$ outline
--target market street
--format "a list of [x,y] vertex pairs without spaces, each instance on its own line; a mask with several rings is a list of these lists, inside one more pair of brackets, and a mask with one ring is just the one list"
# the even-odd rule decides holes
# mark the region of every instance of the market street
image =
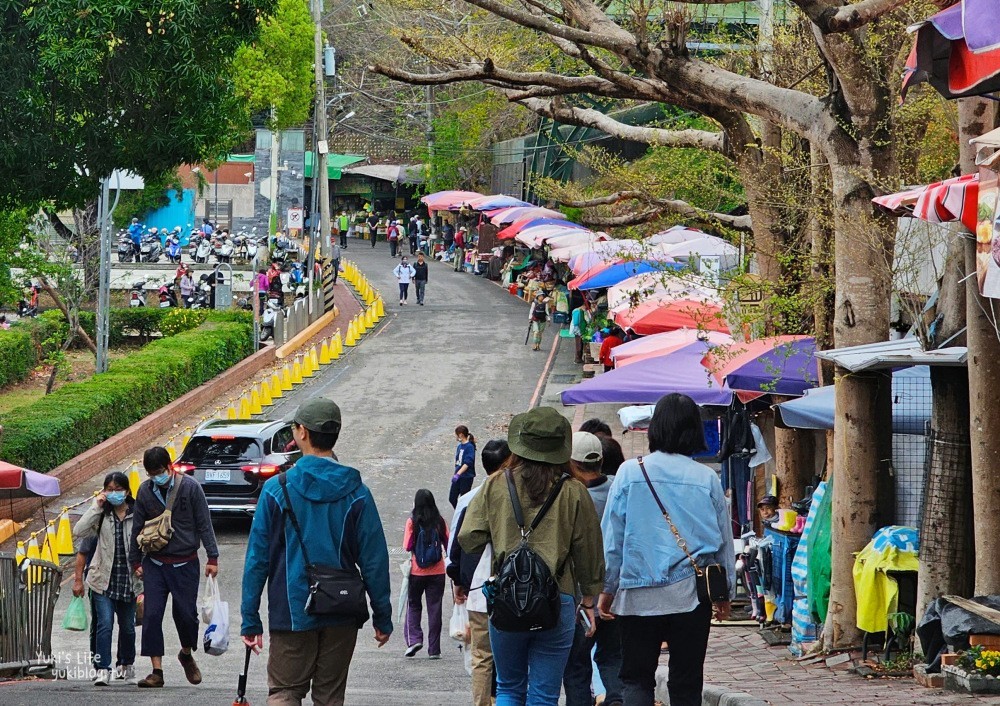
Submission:
[[[344,429],[335,450],[342,461],[358,468],[377,500],[390,549],[393,587],[399,587],[402,531],[417,488],[431,489],[446,519],[451,517],[447,497],[454,455],[454,426],[466,423],[480,444],[504,432],[511,415],[528,408],[553,341],[548,335],[540,354],[523,345],[528,307],[494,284],[436,263],[431,264],[425,307],[417,306],[411,286],[410,304],[399,308],[392,268],[396,265],[383,242],[374,251],[365,242],[353,241],[343,257],[353,260],[385,297],[387,318],[363,343],[270,409],[270,418],[287,417],[301,400],[313,395],[327,395],[343,409]],[[46,704],[71,700],[77,704],[105,704],[110,699],[134,704],[230,703],[245,654],[238,637],[240,585],[247,525],[241,521],[216,522],[220,548],[220,577],[222,597],[230,602],[230,650],[219,658],[196,653],[205,681],[198,687],[188,685],[174,656],[178,649],[177,637],[168,617],[166,624],[165,689],[151,691],[116,683],[106,688],[94,688],[88,679],[49,682],[25,681],[0,684],[0,702],[7,704]],[[349,704],[466,704],[470,685],[455,642],[443,637],[443,660],[430,662],[424,653],[413,659],[403,658],[402,628],[394,618],[395,632],[386,647],[376,650],[370,621],[361,631],[348,686]],[[59,626],[72,593],[65,583],[55,614],[52,643],[57,661],[86,668],[87,634],[65,631]],[[248,700],[257,705],[266,699],[265,654],[252,660]],[[106,469],[94,469],[94,482],[71,493],[81,495],[98,487]],[[141,657],[135,662],[138,676],[148,673],[149,661]],[[452,608],[447,591],[444,609],[445,628]]]

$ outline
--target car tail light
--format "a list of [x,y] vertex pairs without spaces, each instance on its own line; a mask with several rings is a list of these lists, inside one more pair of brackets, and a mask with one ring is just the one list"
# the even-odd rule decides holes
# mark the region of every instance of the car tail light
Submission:
[[280,468],[277,464],[260,464],[258,465],[245,465],[240,468],[245,472],[257,474],[266,477],[272,476],[279,472]]
[[209,438],[214,441],[223,440],[235,440],[236,437],[233,435],[213,435]]
[[179,462],[172,465],[175,472],[185,473],[191,475],[197,467],[194,464],[188,463],[183,463]]

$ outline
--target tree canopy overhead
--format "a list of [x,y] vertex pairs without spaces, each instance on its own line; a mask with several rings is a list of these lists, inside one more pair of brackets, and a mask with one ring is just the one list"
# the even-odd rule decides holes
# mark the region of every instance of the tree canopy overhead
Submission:
[[239,48],[257,38],[262,18],[275,12],[276,0],[163,0],[153,3],[136,0],[0,0],[0,60],[5,68],[4,81],[0,82],[0,202],[10,205],[52,201],[60,205],[77,205],[96,195],[98,179],[119,167],[142,174],[159,174],[182,163],[223,155],[245,132],[249,121],[249,104],[233,89],[232,64]]

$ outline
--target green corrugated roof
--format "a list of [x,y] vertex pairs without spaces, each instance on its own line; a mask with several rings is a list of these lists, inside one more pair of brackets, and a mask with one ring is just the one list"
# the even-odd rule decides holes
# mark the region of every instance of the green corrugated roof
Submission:
[[[339,180],[342,176],[342,169],[351,165],[365,160],[367,158],[363,156],[330,153],[327,156],[327,163],[328,179]],[[313,174],[313,163],[314,153],[308,150],[305,154],[305,163],[304,174],[306,178],[312,178]]]

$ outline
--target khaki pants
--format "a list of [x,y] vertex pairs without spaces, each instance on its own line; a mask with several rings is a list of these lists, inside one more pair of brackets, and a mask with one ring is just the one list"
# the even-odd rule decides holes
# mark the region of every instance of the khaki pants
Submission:
[[492,689],[494,681],[494,666],[488,627],[488,614],[469,610],[469,619],[471,631],[472,681],[473,706],[489,706],[493,703],[492,696]]
[[343,706],[349,668],[357,640],[358,629],[352,626],[322,628],[309,631],[271,631],[268,664],[268,680],[269,694],[267,702],[268,706],[298,706],[311,690],[312,701],[317,706]]

